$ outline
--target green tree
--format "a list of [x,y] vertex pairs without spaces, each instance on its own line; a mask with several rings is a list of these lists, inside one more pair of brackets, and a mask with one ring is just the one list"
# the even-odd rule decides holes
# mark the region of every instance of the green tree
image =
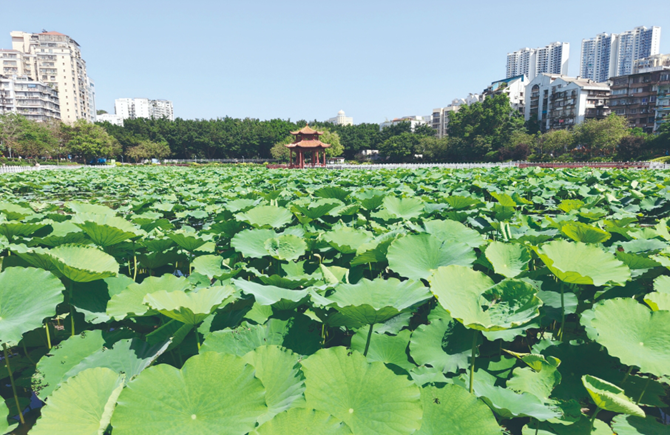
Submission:
[[419,139],[419,142],[416,148],[416,152],[423,155],[424,160],[433,161],[447,162],[452,159],[450,143],[450,139],[447,137],[439,138],[432,136],[434,137],[423,137]]
[[399,135],[391,137],[380,145],[379,150],[380,155],[387,158],[390,162],[403,162],[412,160],[421,137],[408,132],[404,132]]
[[568,130],[550,130],[550,131],[538,137],[537,143],[537,155],[540,160],[547,158],[552,159],[569,152],[572,148],[575,139],[573,133]]
[[154,158],[159,159],[163,159],[171,155],[171,151],[166,141],[158,142],[153,142],[148,140],[144,140],[137,145],[129,148],[126,150],[125,155],[126,155],[138,163],[142,159],[149,159]]
[[116,139],[108,134],[105,129],[101,126],[90,123],[82,119],[76,121],[74,125],[68,128],[69,141],[67,145],[71,152],[81,158],[85,163],[95,158],[115,156],[121,153],[122,149],[120,145]]
[[19,140],[21,138],[25,123],[27,120],[22,116],[12,112],[1,114],[0,117],[0,151],[6,152],[11,156],[15,155]]
[[628,122],[626,118],[615,114],[611,114],[606,119],[598,121],[593,119],[587,120],[582,124],[575,126],[574,131],[575,143],[578,153],[588,158],[606,156],[614,154],[617,146],[622,139],[629,134]]
[[22,133],[19,139],[17,150],[21,155],[27,158],[32,158],[36,160],[40,157],[51,157],[56,154],[57,146],[57,139],[52,135],[51,131],[42,124],[27,120],[22,121]]

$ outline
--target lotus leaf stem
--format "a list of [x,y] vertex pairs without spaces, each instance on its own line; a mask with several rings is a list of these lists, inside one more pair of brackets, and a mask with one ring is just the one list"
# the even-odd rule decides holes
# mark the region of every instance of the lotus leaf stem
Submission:
[[477,332],[473,330],[473,338],[471,358],[470,376],[469,385],[469,389],[470,393],[473,393],[474,389],[474,382],[475,360],[475,355],[477,343]]
[[71,328],[71,335],[73,336],[77,335],[75,333],[74,308],[72,304],[72,299],[74,284],[71,280],[69,287],[69,306],[70,310]]
[[652,378],[648,378],[644,388],[640,395],[640,396],[637,401],[636,404],[639,404],[641,401],[650,383],[651,379]]
[[633,366],[630,366],[622,381],[622,383],[625,383],[627,379],[631,373],[633,369]]
[[46,332],[47,342],[49,350],[53,349],[52,348],[51,340],[50,338],[49,323],[47,322],[45,326]]
[[364,351],[364,356],[367,356],[370,344],[373,331],[373,328],[374,324],[370,324],[368,334],[366,343]]
[[21,424],[25,424],[25,419],[24,421],[23,413],[20,406],[18,397],[15,386],[13,374],[10,365],[9,358],[7,350],[7,347],[5,343],[3,343],[3,349],[5,361],[8,372],[13,393],[18,412],[19,412],[19,416]]
[[134,255],[134,261],[133,276],[133,280],[136,281],[137,271],[137,257],[135,253]]
[[594,426],[595,425],[595,421],[596,417],[601,410],[601,408],[597,407],[594,413],[591,418],[592,430]]
[[25,354],[27,358],[32,364],[36,366],[36,364],[32,359],[30,356],[26,346],[24,340],[22,340],[21,343],[24,350]]
[[561,292],[561,325],[559,330],[558,337],[559,341],[563,341],[564,328],[565,324],[565,315],[564,294],[564,284],[561,284],[560,288]]

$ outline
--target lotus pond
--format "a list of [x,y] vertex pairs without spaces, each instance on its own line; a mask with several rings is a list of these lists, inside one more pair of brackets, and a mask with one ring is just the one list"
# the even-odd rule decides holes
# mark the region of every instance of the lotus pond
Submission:
[[209,435],[359,434],[363,435],[612,434],[670,434],[670,187],[669,172],[517,169],[354,171],[272,171],[256,168],[152,168],[36,172],[0,175],[0,340],[3,350],[0,389],[0,431],[41,435],[142,434]]

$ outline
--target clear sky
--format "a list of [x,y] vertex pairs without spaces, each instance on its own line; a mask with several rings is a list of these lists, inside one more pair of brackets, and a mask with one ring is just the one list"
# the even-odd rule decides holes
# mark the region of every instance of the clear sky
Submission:
[[570,75],[578,74],[581,40],[602,32],[617,33],[639,26],[662,26],[661,53],[670,53],[670,2],[666,0],[646,0],[640,3],[620,0],[507,1],[449,0],[404,1],[394,0],[323,1],[279,0],[112,0],[32,0],[28,2],[0,0],[0,48],[11,48],[10,31],[40,32],[44,29],[68,34],[80,44],[90,77],[96,82],[96,107],[113,113],[114,98],[137,97],[173,100],[176,117],[195,118],[239,117],[326,120],[342,109],[357,122],[376,122],[408,115],[429,115],[433,108],[446,106],[454,99],[481,92],[489,83],[505,77],[506,53],[525,47],[535,48],[555,41],[570,42]]

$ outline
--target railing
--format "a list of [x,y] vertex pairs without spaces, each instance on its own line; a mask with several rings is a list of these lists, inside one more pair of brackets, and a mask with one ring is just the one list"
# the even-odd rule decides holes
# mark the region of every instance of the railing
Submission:
[[553,168],[579,168],[584,167],[608,169],[670,169],[670,164],[654,162],[564,162],[537,162],[517,161],[515,162],[485,163],[408,163],[386,164],[363,164],[359,165],[341,164],[328,164],[327,169],[350,169],[367,170],[390,169],[409,169],[432,168],[466,169],[475,168],[510,167],[514,167],[525,168],[530,167]]
[[163,160],[163,164],[177,164],[200,163],[265,163],[276,162],[276,159],[254,159],[241,158],[237,159],[167,159]]
[[17,173],[30,171],[43,170],[66,170],[87,168],[102,169],[108,169],[116,166],[108,165],[85,166],[83,165],[51,165],[29,166],[10,166],[2,165],[0,168],[0,174],[7,173]]

